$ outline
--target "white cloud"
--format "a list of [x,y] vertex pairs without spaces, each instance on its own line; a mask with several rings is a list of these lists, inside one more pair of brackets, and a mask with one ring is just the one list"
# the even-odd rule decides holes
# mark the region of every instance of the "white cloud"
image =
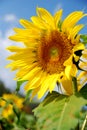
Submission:
[[[14,90],[16,89],[16,81],[14,80],[15,76],[15,73],[17,72],[14,72],[10,71],[10,68],[6,68],[6,66],[9,62],[9,61],[5,59],[11,54],[13,54],[7,50],[6,49],[8,46],[13,45],[21,46],[22,48],[23,44],[14,42],[8,39],[8,37],[14,34],[13,29],[11,28],[7,30],[6,30],[4,35],[3,37],[1,29],[0,31],[0,80],[2,80],[7,88],[11,88],[9,89]],[[24,90],[23,87],[21,87],[20,92],[20,93],[24,94]]]
[[[9,88],[10,87],[15,86],[15,84],[16,84],[14,80],[13,81],[14,74],[9,71],[9,69],[6,69],[5,66],[7,65],[8,61],[7,62],[6,58],[9,54],[9,53],[6,49],[6,47],[13,44],[13,42],[8,39],[8,36],[12,35],[13,33],[12,29],[10,29],[6,31],[4,37],[2,37],[2,33],[0,30],[0,44],[1,42],[0,47],[0,80],[2,80],[4,82],[5,86]],[[12,87],[11,89],[13,89]]]
[[4,21],[7,22],[13,22],[17,21],[17,19],[16,15],[12,14],[6,14],[3,18]]
[[5,67],[9,62],[9,61],[5,59],[12,53],[5,49],[7,48],[7,47],[11,45],[15,45],[22,46],[21,44],[14,42],[8,39],[8,37],[14,34],[13,29],[9,29],[7,30],[6,30],[4,35],[3,37],[1,29],[0,31],[0,80],[2,80],[7,88],[10,88],[11,90],[15,90],[16,82],[14,79],[15,75],[15,72],[11,72],[10,69],[9,69]]
[[[10,23],[8,22],[11,22],[10,26],[7,26],[6,30],[0,30],[0,80],[2,80],[7,88],[11,88],[9,89],[14,90],[16,89],[16,81],[14,80],[15,76],[15,72],[10,71],[10,68],[6,68],[6,65],[11,61],[6,60],[7,57],[11,54],[13,54],[7,50],[6,49],[8,46],[13,45],[23,46],[23,44],[14,42],[10,40],[9,39],[8,37],[14,34],[13,27],[13,26],[17,26],[18,23],[16,22],[18,21],[17,17],[13,14],[6,14],[2,19],[2,21]],[[23,87],[20,91],[21,93],[21,90],[23,94],[23,89],[22,91]]]

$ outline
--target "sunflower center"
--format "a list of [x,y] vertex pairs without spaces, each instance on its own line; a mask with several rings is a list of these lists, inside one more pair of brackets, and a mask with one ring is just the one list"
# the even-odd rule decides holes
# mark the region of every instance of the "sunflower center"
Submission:
[[50,48],[50,55],[53,59],[54,58],[58,56],[58,48],[54,47]]
[[63,33],[58,31],[53,31],[49,33],[48,33],[41,37],[40,41],[40,45],[39,45],[37,54],[39,66],[41,66],[43,70],[50,74],[57,73],[62,73],[60,72],[64,71],[65,66],[63,65],[65,61],[69,58],[72,53],[73,44],[71,42],[67,37],[66,34]]

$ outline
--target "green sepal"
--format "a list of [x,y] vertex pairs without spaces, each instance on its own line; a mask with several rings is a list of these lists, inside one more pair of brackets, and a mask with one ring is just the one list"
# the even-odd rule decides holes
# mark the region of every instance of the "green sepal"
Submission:
[[17,83],[16,91],[17,93],[20,89],[21,85],[27,81],[28,80],[18,80]]

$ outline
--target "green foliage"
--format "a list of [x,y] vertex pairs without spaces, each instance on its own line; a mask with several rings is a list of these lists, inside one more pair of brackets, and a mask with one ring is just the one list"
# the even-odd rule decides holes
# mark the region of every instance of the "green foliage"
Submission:
[[27,129],[32,130],[36,130],[35,127],[35,125],[36,121],[34,116],[30,114],[24,113],[26,112],[21,112],[20,114],[20,118],[19,118],[15,116],[13,117],[14,116],[10,117],[8,118],[10,119],[1,118],[0,121],[0,130],[29,130]]
[[28,90],[25,97],[25,101],[28,100],[29,100],[30,95],[32,91],[33,90],[29,90],[29,92]]
[[86,35],[82,35],[80,36],[81,40],[82,43],[87,44],[87,33]]
[[[21,87],[23,83],[27,82],[27,80],[18,80],[17,82],[16,93],[18,93],[20,89],[20,87]],[[26,94],[25,100],[29,99],[30,93],[31,95],[32,90],[29,90]]]
[[17,83],[16,91],[17,93],[20,89],[21,85],[27,81],[28,80],[18,80]]
[[86,100],[87,98],[87,83],[80,91],[80,92],[83,98],[84,97]]
[[[36,120],[33,114],[34,113],[31,113],[30,109],[31,109],[29,104],[23,104],[23,108],[22,106],[21,110],[13,100],[5,99],[2,97],[0,97],[0,104],[3,100],[4,101],[7,103],[3,106],[0,106],[0,130],[37,130],[35,129],[36,121]],[[5,110],[7,110],[4,112],[8,113],[9,112],[8,110],[12,111],[11,110],[10,108],[6,108],[10,105],[12,105],[12,107],[13,113],[9,113],[11,114],[7,116],[8,117],[3,116],[2,112]]]
[[3,118],[4,119],[0,119],[0,130],[12,130],[13,128],[13,126],[7,119]]
[[[28,129],[28,128],[32,130],[36,130],[35,127],[35,123],[36,121],[34,116],[33,115],[25,114],[27,113],[22,113],[20,119],[20,126],[24,127],[24,128]],[[25,124],[25,122],[26,122],[26,123]]]
[[74,128],[78,125],[80,118],[79,120],[81,108],[85,103],[86,105],[87,101],[87,100],[83,98],[81,93],[78,93],[69,97],[67,96],[61,95],[55,92],[51,93],[53,94],[48,94],[48,95],[44,101],[34,110],[34,113],[37,118],[37,130],[71,130],[76,129]]
[[[82,110],[79,115],[79,120],[80,118],[79,122],[79,126],[80,130],[87,130],[87,121],[86,123],[85,120],[87,117],[87,107],[85,111],[83,111],[83,110],[85,106],[83,106]],[[83,125],[84,124],[84,129],[82,129]],[[86,124],[83,123],[85,122]]]

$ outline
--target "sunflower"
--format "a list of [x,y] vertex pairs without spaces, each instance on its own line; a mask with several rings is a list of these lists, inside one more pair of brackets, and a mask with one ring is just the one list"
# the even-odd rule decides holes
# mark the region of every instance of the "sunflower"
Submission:
[[[5,94],[2,97],[3,98],[2,100],[0,100],[0,107],[2,107],[3,109],[1,114],[4,118],[8,118],[9,116],[14,114],[14,111],[13,111],[13,105],[9,103],[11,102],[15,104],[17,108],[22,109],[23,108],[23,101],[25,100],[23,98],[20,98],[14,94]],[[5,99],[3,100],[3,99]]]
[[78,76],[77,80],[78,82],[78,89],[81,89],[87,82],[87,49],[84,49],[82,52],[82,54],[79,61],[79,65],[78,65],[81,70],[82,70]]
[[13,28],[16,33],[16,34],[12,36],[10,36],[10,39],[18,42],[22,42],[24,46],[25,47],[20,47],[12,46],[8,47],[8,50],[15,53],[7,58],[14,61],[7,66],[10,67],[14,70],[18,70],[16,77],[17,80],[26,80],[28,81],[25,86],[25,91],[27,92],[32,89],[32,96],[38,94],[38,98],[41,98],[45,93],[48,89],[51,93],[54,88],[56,84],[57,83],[62,84],[62,85],[68,95],[72,93],[72,87],[67,85],[67,81],[71,82],[71,78],[72,76],[76,76],[77,70],[76,66],[73,63],[73,57],[76,62],[80,58],[74,54],[75,51],[81,50],[85,47],[84,46],[80,41],[80,35],[77,33],[85,26],[82,24],[77,24],[78,21],[85,16],[87,16],[87,14],[85,14],[81,11],[77,11],[73,12],[67,16],[64,20],[61,19],[63,10],[61,9],[52,16],[46,9],[42,8],[36,8],[37,16],[32,16],[30,21],[23,19],[20,20],[20,24],[24,27],[23,29],[19,28]]

